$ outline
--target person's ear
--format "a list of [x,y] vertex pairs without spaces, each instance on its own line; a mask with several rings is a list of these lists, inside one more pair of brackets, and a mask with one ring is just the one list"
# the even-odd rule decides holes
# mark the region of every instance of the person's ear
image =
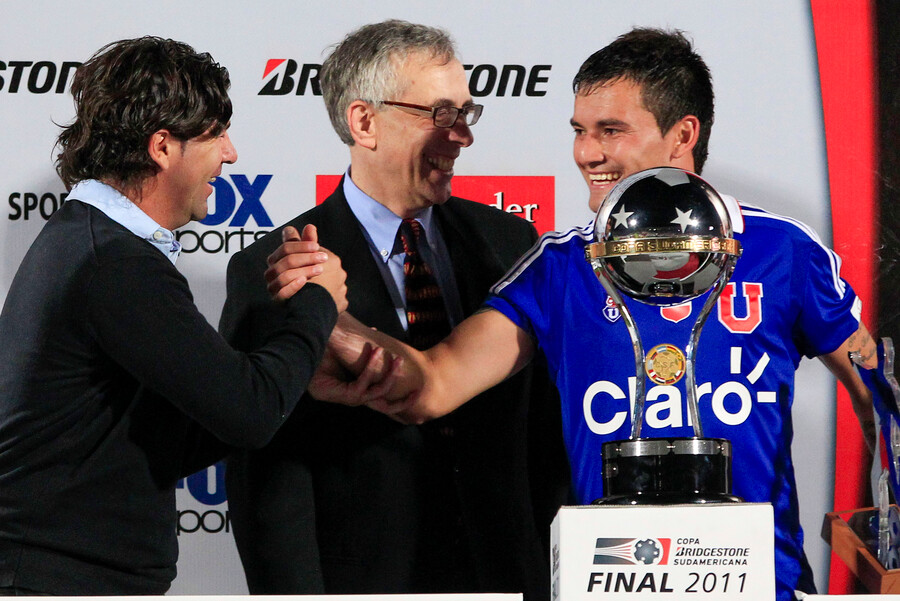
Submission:
[[173,135],[168,130],[162,129],[151,134],[148,144],[148,152],[152,160],[163,170],[169,167],[174,157],[175,145],[178,145],[178,151],[180,154],[181,146],[181,142],[175,139]]
[[675,161],[683,159],[691,155],[698,141],[700,133],[700,122],[698,118],[692,115],[686,115],[674,124],[665,137],[670,138],[672,144],[671,151],[671,159]]
[[356,100],[348,107],[346,115],[350,131],[356,145],[372,150],[376,149],[377,143],[377,130],[376,111],[373,105],[362,100]]

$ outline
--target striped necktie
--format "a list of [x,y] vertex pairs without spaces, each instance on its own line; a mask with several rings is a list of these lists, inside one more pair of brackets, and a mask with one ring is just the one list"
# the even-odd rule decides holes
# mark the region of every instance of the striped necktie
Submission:
[[404,219],[398,231],[398,235],[402,243],[405,255],[404,266],[404,273],[409,340],[411,345],[418,349],[426,349],[441,341],[450,331],[450,324],[442,295],[432,269],[422,258],[418,250],[422,232],[420,223],[414,219]]

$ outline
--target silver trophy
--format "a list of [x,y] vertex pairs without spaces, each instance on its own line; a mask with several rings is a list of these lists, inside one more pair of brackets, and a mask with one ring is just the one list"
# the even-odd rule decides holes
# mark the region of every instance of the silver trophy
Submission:
[[[731,445],[728,440],[704,437],[698,406],[695,373],[697,346],[703,325],[732,274],[742,249],[735,239],[727,207],[716,191],[696,174],[669,166],[637,172],[619,182],[600,205],[594,227],[596,242],[588,246],[585,254],[601,284],[618,307],[632,341],[636,372],[635,401],[630,439],[605,443],[602,448],[605,497],[594,502],[605,504],[660,504],[726,502],[741,500],[731,494]],[[622,294],[642,303],[660,306],[677,306],[711,291],[692,329],[684,352],[675,344],[659,344],[645,354],[639,330]],[[695,436],[682,438],[641,438],[648,376],[658,384],[673,384],[685,376],[688,408]]]

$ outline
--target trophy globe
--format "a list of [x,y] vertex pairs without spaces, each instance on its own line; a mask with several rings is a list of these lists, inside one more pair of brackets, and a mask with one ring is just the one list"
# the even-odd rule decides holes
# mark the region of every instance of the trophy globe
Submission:
[[[702,327],[730,277],[740,253],[740,244],[735,238],[726,204],[710,185],[694,173],[671,167],[658,167],[633,174],[620,181],[601,203],[594,225],[595,242],[587,247],[586,254],[598,279],[618,307],[632,341],[636,372],[635,394],[631,438],[602,444],[604,497],[594,502],[600,504],[663,504],[732,502],[741,500],[731,494],[731,444],[727,439],[704,438],[698,409],[695,376],[696,351]],[[622,295],[641,303],[659,306],[679,305],[703,295],[710,292],[694,324],[684,354],[673,345],[658,345],[645,356],[639,329]],[[695,436],[679,438],[641,438],[648,375],[659,384],[679,381],[683,374],[686,381],[687,405]]]

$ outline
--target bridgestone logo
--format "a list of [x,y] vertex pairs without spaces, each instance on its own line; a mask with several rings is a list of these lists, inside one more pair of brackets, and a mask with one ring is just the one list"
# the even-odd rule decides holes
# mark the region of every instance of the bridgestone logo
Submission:
[[727,566],[748,565],[749,548],[721,547],[680,547],[676,549],[672,564],[687,566],[693,565],[706,566]]
[[676,550],[675,557],[745,557],[749,556],[749,548],[740,548],[718,547],[705,548],[701,547],[680,547]]

